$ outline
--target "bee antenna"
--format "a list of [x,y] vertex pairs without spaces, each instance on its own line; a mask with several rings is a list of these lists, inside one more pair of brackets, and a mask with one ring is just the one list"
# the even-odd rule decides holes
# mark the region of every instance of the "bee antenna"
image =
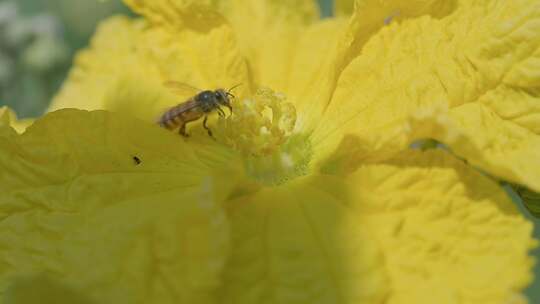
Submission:
[[233,96],[234,98],[234,95],[230,94],[231,91],[238,87],[242,85],[243,84],[238,84],[230,88],[227,92],[229,94]]

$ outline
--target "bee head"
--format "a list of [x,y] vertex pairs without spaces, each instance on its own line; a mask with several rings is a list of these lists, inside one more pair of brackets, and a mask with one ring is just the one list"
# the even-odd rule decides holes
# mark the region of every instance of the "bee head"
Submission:
[[232,112],[231,99],[236,97],[231,92],[231,90],[238,86],[238,85],[226,91],[222,89],[219,89],[215,91],[216,98],[219,105],[224,106],[230,109],[232,115]]
[[230,97],[234,97],[233,95],[229,93],[222,89],[219,89],[214,92],[216,100],[220,106],[230,106]]

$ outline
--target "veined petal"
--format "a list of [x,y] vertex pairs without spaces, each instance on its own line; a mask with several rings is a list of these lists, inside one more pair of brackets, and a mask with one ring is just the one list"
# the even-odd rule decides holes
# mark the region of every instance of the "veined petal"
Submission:
[[[248,60],[249,68],[255,83],[283,91],[289,72],[293,52],[301,31],[304,27],[318,19],[319,14],[316,2],[312,0],[263,0],[259,1],[241,0],[224,1],[218,0],[208,1],[179,0],[169,1],[159,0],[155,1],[133,0],[125,0],[126,3],[158,25],[171,25],[179,27],[190,26],[189,18],[195,21],[198,27],[203,27],[218,23],[222,23],[224,19],[216,11],[222,13],[233,28],[242,53]],[[218,41],[229,35],[217,32],[215,36],[209,39]],[[217,57],[203,56],[207,60],[214,60],[223,56],[218,53]],[[210,50],[197,50],[219,52],[223,50],[218,47]],[[219,77],[219,71],[213,71],[210,66],[208,71],[215,74]]]
[[151,24],[140,42],[145,59],[156,65],[162,76],[169,80],[184,82],[201,89],[226,88],[239,84],[243,84],[243,90],[249,89],[251,85],[251,80],[248,76],[247,66],[238,49],[234,31],[222,16],[218,13],[217,8],[204,1],[187,1],[183,0],[169,1],[158,0],[154,1],[126,0],[125,2],[138,12],[147,18]]
[[[156,24],[166,25],[172,25],[185,21],[177,19],[179,12],[186,18],[196,19],[201,17],[187,10],[194,8],[208,12],[212,10],[218,11],[228,18],[231,24],[235,25],[235,31],[242,32],[251,32],[251,34],[245,35],[239,35],[246,38],[249,36],[255,37],[264,32],[256,32],[256,30],[263,30],[283,22],[294,24],[309,24],[319,19],[319,10],[316,1],[308,0],[264,0],[258,1],[240,0],[125,0],[123,1],[134,10],[143,15]],[[199,20],[199,21],[208,21],[212,24],[212,20]],[[204,22],[200,22],[199,26],[204,26]],[[221,22],[215,19],[214,22]]]
[[[148,88],[156,85],[157,72],[148,63],[137,60],[136,48],[137,40],[144,27],[144,22],[131,20],[125,17],[113,17],[100,24],[89,48],[78,53],[68,77],[59,93],[53,100],[50,106],[49,111],[65,108],[75,108],[89,110],[104,109],[108,107],[109,99],[108,95],[113,94],[120,90],[125,89],[122,85],[122,76],[129,75],[134,78],[139,77],[137,88]],[[147,79],[143,81],[141,75],[145,75]],[[138,99],[131,100],[134,104]]]
[[454,152],[486,171],[500,178],[525,185],[538,191],[540,187],[540,159],[536,156],[540,150],[538,85],[540,77],[536,67],[540,57],[538,49],[540,45],[540,6],[537,1],[520,1],[488,3],[460,7],[454,14],[440,20],[425,17],[386,27],[365,45],[362,55],[353,60],[342,74],[330,106],[314,137],[315,151],[322,152],[325,148],[330,153],[340,153],[350,148],[358,160],[384,159],[405,148],[414,140],[420,138],[435,138],[450,146]]
[[290,65],[290,74],[286,80],[285,88],[283,92],[286,92],[287,100],[294,104],[297,110],[298,118],[295,130],[302,131],[310,130],[310,126],[313,126],[320,122],[320,116],[331,96],[334,86],[327,72],[334,67],[338,50],[337,45],[341,38],[343,32],[347,25],[347,20],[344,18],[334,18],[332,19],[326,19],[320,22],[313,24],[303,31],[295,48]]
[[[209,9],[212,5],[214,1],[212,0],[124,0],[125,4],[138,13],[144,16],[153,23],[162,26],[175,26],[184,22],[186,20],[178,19],[179,15],[182,14],[184,18],[191,18],[195,19],[201,17],[195,15],[189,16],[185,10],[196,6],[200,9]],[[199,20],[203,21],[199,26],[204,26],[204,21],[212,21],[210,20]]]
[[310,0],[262,0],[258,1],[244,0],[233,0],[231,1],[218,1],[221,10],[234,29],[242,52],[249,62],[249,67],[256,84],[271,88],[277,91],[287,92],[289,76],[291,72],[296,47],[307,26],[319,20],[319,10],[316,1]]
[[[243,25],[247,25],[252,24],[256,27],[262,29],[270,25],[277,25],[278,23],[285,22],[292,24],[309,24],[319,20],[319,8],[316,1],[306,0],[263,0],[259,1],[241,0],[234,0],[230,1],[216,0],[222,10],[228,18],[234,24],[243,22]],[[255,19],[250,22],[248,19],[251,15]]]
[[[0,275],[0,296],[9,303],[36,303],[36,297],[66,293],[69,297],[57,299],[45,298],[37,302],[71,303],[74,298],[81,304],[87,299],[101,303],[215,303],[215,290],[220,284],[219,276],[228,253],[228,224],[220,205],[235,182],[234,155],[229,151],[211,142],[205,144],[205,150],[186,144],[176,135],[133,118],[101,111],[60,110],[37,121],[23,135],[0,133],[0,245],[2,249]],[[44,291],[42,286],[52,286],[49,294]],[[30,296],[36,288],[43,292]]]
[[168,14],[175,14],[163,20],[156,21],[157,16],[162,13],[154,12],[166,4],[158,1],[139,2],[135,1],[132,6],[147,17],[148,21],[134,21],[124,18],[114,18],[104,23],[94,38],[91,49],[83,52],[79,57],[64,88],[54,102],[51,110],[66,107],[101,109],[127,113],[148,121],[155,121],[161,113],[171,106],[183,102],[194,95],[196,90],[187,94],[177,95],[163,84],[168,81],[180,82],[202,89],[229,88],[237,84],[244,84],[237,91],[249,91],[252,82],[248,76],[246,63],[238,51],[232,30],[219,15],[208,7],[198,4],[187,5],[178,8],[172,5],[164,8]]
[[353,14],[350,19],[349,24],[339,44],[340,52],[340,56],[337,58],[336,67],[340,73],[349,63],[361,53],[366,42],[375,34],[386,25],[394,21],[412,19],[421,16],[427,15],[436,18],[441,18],[450,14],[456,9],[456,0],[417,0],[413,1],[395,0],[356,0],[354,6]]
[[390,291],[377,243],[366,233],[365,226],[347,207],[341,192],[334,196],[331,191],[322,191],[318,185],[330,182],[343,186],[343,182],[334,177],[317,176],[306,179],[297,179],[281,187],[266,188],[256,193],[227,202],[228,217],[231,223],[231,240],[232,252],[224,273],[224,303],[364,303],[368,304],[382,303]]
[[[320,38],[327,43],[324,50],[329,53],[317,61],[317,73],[312,76],[314,85],[308,88],[317,88],[296,102],[301,104],[301,112],[306,113],[309,121],[299,118],[298,130],[311,130],[319,126],[324,112],[330,103],[341,75],[355,58],[360,55],[364,46],[368,40],[386,25],[392,22],[415,18],[423,15],[427,15],[437,18],[441,18],[453,12],[456,6],[456,1],[430,0],[409,1],[397,0],[390,1],[363,0],[356,1],[353,13],[346,25],[338,27],[331,37],[324,36]],[[352,3],[344,1],[336,3],[338,9],[343,6],[352,8]],[[295,82],[291,82],[291,87],[297,86]]]
[[350,192],[351,208],[355,209],[362,222],[382,247],[392,292],[386,303],[399,304],[432,304],[435,298],[437,303],[505,304],[523,298],[520,293],[531,282],[533,259],[527,255],[537,242],[532,239],[532,223],[527,222],[498,183],[482,175],[444,151],[434,150],[428,152],[410,151],[384,163],[363,166],[356,172],[347,177]]
[[429,14],[435,16],[440,16],[445,15],[457,5],[458,1],[456,0],[416,0],[412,1],[398,0],[334,0],[334,10],[336,15],[350,15],[355,12],[361,13],[363,16],[368,18],[378,16],[377,18],[384,16],[383,21],[391,21],[387,19],[414,17],[425,14]]

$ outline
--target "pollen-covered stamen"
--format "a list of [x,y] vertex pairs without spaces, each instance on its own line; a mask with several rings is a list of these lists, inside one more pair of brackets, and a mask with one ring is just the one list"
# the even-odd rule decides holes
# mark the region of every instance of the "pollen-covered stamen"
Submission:
[[251,156],[260,156],[269,155],[278,150],[281,145],[284,144],[294,128],[296,121],[296,111],[293,105],[285,101],[285,95],[276,93],[269,89],[259,89],[255,95],[249,98],[234,102],[234,115],[227,119],[220,119],[218,128],[222,133],[224,140],[227,144],[244,153]]
[[234,101],[234,115],[218,121],[219,139],[240,152],[244,155],[246,173],[264,185],[278,185],[299,176],[306,174],[311,154],[311,148],[306,135],[293,133],[296,121],[296,109],[292,103],[287,102],[284,94],[276,93],[269,89],[259,89],[255,95],[245,99]]

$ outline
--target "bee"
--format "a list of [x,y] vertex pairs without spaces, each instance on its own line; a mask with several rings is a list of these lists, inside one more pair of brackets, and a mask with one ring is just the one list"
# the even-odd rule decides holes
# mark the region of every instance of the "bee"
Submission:
[[172,130],[179,127],[179,134],[185,137],[189,136],[186,132],[186,124],[204,117],[203,126],[207,131],[209,136],[213,137],[212,131],[207,125],[208,115],[215,111],[222,117],[226,116],[221,106],[227,107],[232,115],[231,99],[236,97],[230,92],[239,85],[233,87],[227,91],[223,89],[209,90],[200,90],[183,83],[170,81],[164,84],[178,93],[184,94],[188,91],[197,93],[185,101],[171,108],[162,114],[158,121],[159,126]]

